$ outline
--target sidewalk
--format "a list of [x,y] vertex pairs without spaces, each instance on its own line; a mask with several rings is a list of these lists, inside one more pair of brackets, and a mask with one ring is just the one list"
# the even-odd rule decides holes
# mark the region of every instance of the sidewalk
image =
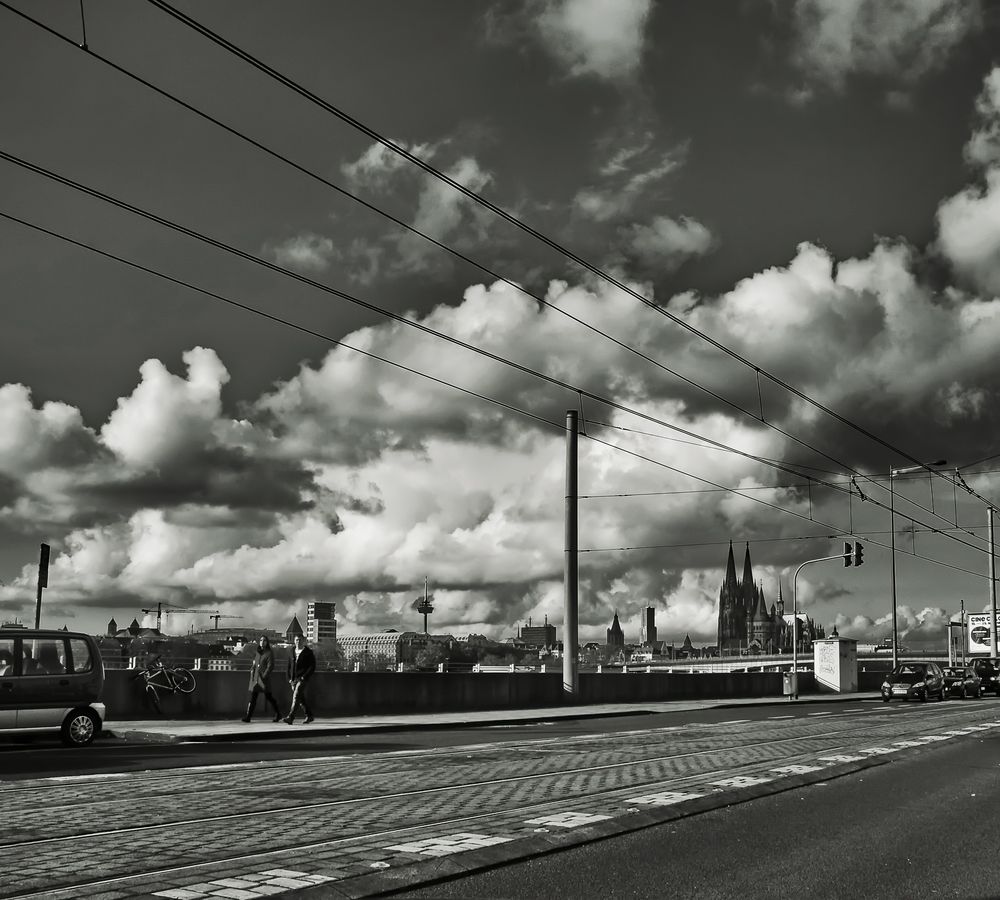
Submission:
[[235,717],[231,720],[167,720],[105,721],[103,732],[105,736],[137,742],[218,742],[279,739],[293,737],[404,731],[414,729],[480,727],[676,712],[721,708],[772,706],[783,708],[793,705],[816,703],[872,701],[880,698],[879,692],[859,692],[847,694],[812,694],[792,700],[782,697],[625,703],[541,708],[344,717],[328,719],[322,717],[307,725],[300,719],[290,726],[283,722],[274,723],[264,715],[247,724]]

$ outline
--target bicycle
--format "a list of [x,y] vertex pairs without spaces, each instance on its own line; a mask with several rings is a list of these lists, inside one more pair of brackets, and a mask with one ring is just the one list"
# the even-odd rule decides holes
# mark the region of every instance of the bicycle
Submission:
[[193,692],[196,686],[195,678],[190,671],[182,667],[169,667],[164,664],[161,658],[158,654],[133,676],[133,679],[144,678],[144,689],[151,704],[157,713],[161,713],[159,691],[187,693]]

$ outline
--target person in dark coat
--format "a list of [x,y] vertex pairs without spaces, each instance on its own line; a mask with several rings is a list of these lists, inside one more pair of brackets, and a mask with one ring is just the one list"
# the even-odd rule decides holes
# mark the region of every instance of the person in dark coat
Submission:
[[314,719],[306,697],[308,683],[315,671],[316,665],[315,656],[312,650],[306,645],[304,637],[300,634],[295,636],[293,655],[289,658],[288,671],[289,682],[292,687],[292,698],[289,712],[283,721],[292,725],[299,705],[301,705],[305,714],[305,724],[311,723]]
[[256,706],[259,693],[264,693],[266,704],[272,708],[274,713],[273,721],[277,722],[281,718],[278,705],[271,691],[269,679],[274,667],[274,656],[270,646],[269,640],[265,635],[261,635],[258,639],[257,653],[252,662],[249,683],[250,695],[245,714],[241,721],[250,722]]

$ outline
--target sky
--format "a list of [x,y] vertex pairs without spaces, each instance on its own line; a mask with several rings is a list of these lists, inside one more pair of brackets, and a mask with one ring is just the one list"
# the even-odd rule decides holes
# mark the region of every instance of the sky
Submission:
[[[829,630],[867,642],[891,634],[893,558],[901,642],[942,650],[950,617],[989,608],[987,507],[1000,493],[1000,41],[1000,7],[984,0],[742,0],[724,5],[685,0],[492,0],[400,2],[87,2],[4,0],[0,10],[0,618],[33,622],[39,543],[53,547],[41,623],[98,632],[164,603],[168,632],[209,626],[207,612],[220,611],[223,627],[283,626],[312,599],[335,601],[341,633],[423,627],[412,606],[427,580],[434,597],[433,632],[507,637],[529,621],[562,624],[567,410],[579,412],[580,641],[602,640],[616,610],[629,640],[638,641],[641,609],[653,605],[661,639],[712,645],[729,541],[741,566],[747,543],[768,605],[780,596]],[[828,559],[794,572],[803,561],[841,554],[845,538],[865,543],[863,567]],[[173,8],[272,69],[285,84],[198,32]],[[505,218],[378,141],[382,138],[508,214]],[[894,477],[888,471],[941,460],[945,466]]]

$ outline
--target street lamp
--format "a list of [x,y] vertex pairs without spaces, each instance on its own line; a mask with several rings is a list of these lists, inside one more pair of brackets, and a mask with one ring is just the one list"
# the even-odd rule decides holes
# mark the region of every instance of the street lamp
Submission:
[[898,665],[897,616],[896,585],[895,550],[894,507],[894,494],[893,479],[896,475],[907,474],[931,467],[938,467],[946,465],[946,460],[940,460],[927,465],[918,465],[894,469],[890,467],[889,474],[890,506],[891,573],[892,613],[892,664],[894,668]]

